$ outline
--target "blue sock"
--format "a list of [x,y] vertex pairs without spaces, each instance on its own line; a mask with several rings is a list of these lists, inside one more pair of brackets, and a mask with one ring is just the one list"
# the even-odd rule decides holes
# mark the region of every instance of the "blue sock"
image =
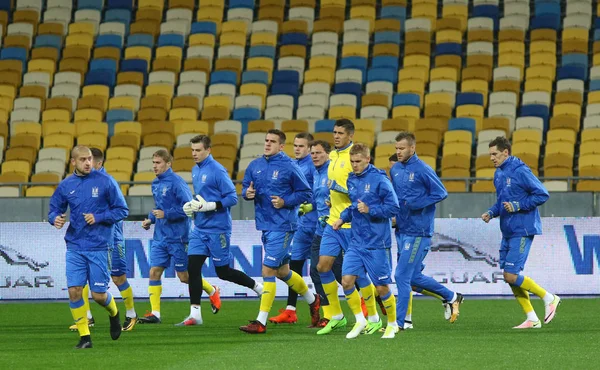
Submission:
[[292,275],[292,271],[290,270],[288,275],[285,277],[281,279],[284,282],[286,282],[291,279]]
[[121,292],[129,288],[130,286],[129,282],[127,280],[121,285],[117,286],[117,287]]
[[331,283],[335,281],[335,276],[332,270],[327,272],[319,273],[319,274],[321,278],[321,282],[322,284],[326,284]]

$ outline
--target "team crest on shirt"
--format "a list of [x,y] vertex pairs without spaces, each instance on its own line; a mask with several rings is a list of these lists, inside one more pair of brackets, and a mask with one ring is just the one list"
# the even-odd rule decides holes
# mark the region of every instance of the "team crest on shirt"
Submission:
[[166,194],[168,189],[165,185],[162,189],[162,195],[163,197],[167,195]]
[[274,180],[278,179],[279,170],[278,172],[278,170],[274,170],[272,175],[272,179]]
[[511,186],[511,179],[508,177],[506,180],[506,186]]
[[409,180],[407,181],[411,182],[414,182],[414,172],[411,172],[409,175]]
[[340,168],[344,168],[345,164],[345,161],[341,161],[340,166]]
[[98,198],[99,194],[99,190],[98,187],[93,187],[92,190],[92,198]]
[[201,182],[204,183],[206,183],[207,175],[205,174],[203,174],[201,178]]
[[326,186],[327,182],[327,178],[323,178],[321,181],[321,185],[322,187]]
[[370,184],[366,184],[364,190],[365,194],[366,193],[370,192]]

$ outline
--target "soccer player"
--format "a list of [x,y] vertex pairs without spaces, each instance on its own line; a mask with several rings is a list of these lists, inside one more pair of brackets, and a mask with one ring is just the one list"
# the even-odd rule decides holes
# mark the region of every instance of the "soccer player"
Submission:
[[[292,252],[290,264],[290,269],[301,276],[305,261],[310,257],[312,240],[315,235],[317,220],[317,214],[314,199],[300,205],[298,225],[298,229],[295,233],[291,248]],[[309,143],[313,140],[313,136],[307,132],[303,132],[296,135],[294,139],[294,152],[297,164],[300,168],[306,179],[309,185],[313,185],[313,175],[315,170],[315,166],[311,158]],[[268,320],[273,323],[297,323],[296,307],[298,296],[290,287],[289,289],[286,309],[281,310],[280,314]]]
[[[134,306],[134,302],[133,291],[127,279],[127,269],[125,243],[123,233],[123,220],[114,224],[114,242],[111,251],[111,277],[113,282],[119,290],[126,308],[126,318],[123,324],[123,331],[131,331],[137,322],[137,315]],[[92,155],[92,165],[95,170],[105,172],[104,165],[104,156],[101,150],[96,148],[90,148]]]
[[[319,261],[317,267],[325,293],[329,301],[329,305],[323,308],[325,317],[331,317],[326,326],[316,333],[320,335],[328,334],[332,331],[347,326],[347,321],[343,314],[338,295],[338,284],[332,271],[333,264],[342,251],[346,251],[350,243],[351,234],[350,223],[344,223],[339,230],[333,230],[332,226],[339,218],[342,211],[351,205],[346,183],[349,174],[352,170],[350,163],[350,150],[353,144],[352,140],[355,129],[354,124],[349,119],[340,119],[335,122],[333,132],[335,149],[330,152],[330,163],[328,169],[328,186],[330,190],[330,202],[331,206],[330,213],[321,241]],[[368,324],[367,331],[370,335],[383,327],[376,309],[375,288],[366,275],[362,274],[357,280],[359,286],[368,311]]]
[[93,299],[109,312],[111,338],[115,340],[120,337],[122,330],[117,306],[111,294],[107,291],[110,278],[110,266],[109,249],[113,242],[113,225],[127,217],[129,212],[126,202],[116,182],[104,172],[92,171],[92,154],[89,148],[82,146],[75,146],[71,152],[71,163],[75,169],[73,175],[66,178],[60,183],[50,199],[48,222],[59,230],[66,224],[66,210],[70,207],[70,223],[65,236],[66,248],[66,274],[71,312],[80,336],[76,349],[93,348],[82,293],[83,288],[89,281]]
[[[327,224],[330,210],[328,179],[327,174],[330,161],[329,154],[332,148],[328,142],[322,140],[312,141],[310,149],[312,160],[315,167],[313,179],[312,190],[318,218],[315,233],[311,245],[311,261],[310,276],[316,291],[320,297],[323,310],[323,316],[316,327],[325,327],[332,317],[329,311],[329,302],[323,288],[317,266],[319,259],[320,248],[323,232]],[[342,252],[340,253],[333,263],[332,270],[336,279],[341,285]]]
[[542,234],[541,219],[537,208],[549,199],[549,194],[527,165],[518,158],[511,155],[511,143],[504,137],[497,137],[489,143],[489,150],[490,158],[496,168],[494,179],[494,185],[496,189],[497,201],[490,209],[481,216],[482,220],[487,223],[493,218],[500,217],[500,228],[503,236],[500,248],[500,266],[503,270],[503,278],[510,286],[517,300],[526,315],[526,320],[514,329],[522,329],[541,328],[541,323],[530,302],[529,291],[544,300],[545,309],[544,324],[550,323],[555,316],[561,298],[548,292],[529,277],[521,274],[526,262],[534,236]]
[[210,257],[219,278],[254,290],[259,296],[262,292],[262,285],[257,283],[245,273],[230,267],[230,242],[232,227],[230,208],[238,203],[235,187],[228,174],[227,170],[211,156],[211,139],[205,135],[197,135],[190,140],[193,159],[196,163],[192,170],[192,179],[196,198],[184,204],[183,210],[187,216],[194,218],[194,227],[189,237],[188,262],[190,305],[190,313],[188,317],[176,326],[186,326],[199,325],[203,323],[200,307],[200,303],[202,291],[202,278],[201,271],[206,259]]
[[398,291],[397,318],[400,327],[404,328],[404,322],[412,295],[411,286],[429,291],[441,296],[450,304],[451,313],[449,321],[453,323],[457,320],[459,313],[459,307],[463,300],[463,296],[459,293],[452,292],[432,278],[422,274],[423,261],[428,253],[434,228],[435,205],[447,197],[447,191],[433,169],[424,162],[419,159],[416,153],[416,142],[414,134],[407,132],[400,132],[396,138],[396,147],[398,162],[392,168],[390,173],[394,189],[398,197],[400,209],[396,217],[396,236],[398,248],[398,260],[395,273],[395,279]]
[[391,282],[391,218],[399,211],[398,200],[385,171],[380,170],[369,164],[370,160],[370,150],[365,144],[357,143],[350,150],[350,157],[353,173],[348,176],[347,185],[351,205],[342,212],[339,219],[333,224],[333,230],[339,230],[342,225],[347,222],[352,222],[351,235],[351,241],[345,255],[342,270],[342,283],[348,303],[356,318],[356,322],[352,330],[345,337],[351,339],[358,337],[367,326],[367,322],[362,312],[359,293],[355,288],[357,277],[367,273],[373,281],[378,293],[381,298],[388,313],[388,325],[382,338],[387,339],[394,338],[399,329],[395,317],[396,305],[394,296],[389,288]]
[[300,275],[290,270],[289,265],[290,257],[290,244],[297,229],[298,208],[301,204],[310,200],[312,196],[311,189],[300,169],[289,157],[282,152],[286,139],[285,135],[281,130],[272,129],[266,133],[264,148],[264,156],[256,159],[251,162],[246,170],[242,186],[242,194],[245,200],[254,201],[256,229],[262,231],[262,240],[265,252],[262,271],[264,286],[258,317],[247,325],[240,327],[240,330],[253,334],[265,333],[268,315],[274,301],[276,292],[276,277],[283,281],[298,294],[302,295],[310,306],[311,324],[317,326],[319,318],[320,297],[310,292],[307,285]]
[[[152,324],[161,323],[160,314],[160,298],[162,291],[161,277],[165,268],[170,266],[171,259],[173,259],[176,273],[181,282],[188,283],[189,277],[187,269],[187,248],[190,225],[190,221],[183,209],[184,205],[192,200],[192,194],[185,180],[173,172],[171,168],[172,158],[168,151],[162,149],[153,153],[153,167],[156,177],[152,183],[152,191],[156,207],[142,223],[142,227],[147,230],[155,223],[153,239],[150,251],[150,259],[151,265],[148,291],[151,305],[151,312],[138,320],[141,323],[148,323]],[[208,290],[211,297],[211,303],[220,308],[221,303],[218,290],[206,283],[203,289]]]

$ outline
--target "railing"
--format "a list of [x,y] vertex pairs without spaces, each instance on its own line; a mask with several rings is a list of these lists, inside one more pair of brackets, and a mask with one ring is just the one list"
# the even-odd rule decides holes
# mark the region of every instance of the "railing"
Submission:
[[[568,191],[573,191],[573,184],[579,181],[592,180],[600,181],[600,177],[594,177],[575,176],[571,177],[539,177],[540,181],[566,181]],[[55,186],[58,184],[54,182],[38,182],[34,183],[30,182],[15,182],[13,183],[0,183],[0,187],[18,187],[20,194],[24,194],[23,189],[32,186]],[[465,192],[470,192],[469,187],[477,181],[492,181],[494,178],[484,177],[486,178],[478,177],[442,177],[441,181],[461,181],[465,183]],[[117,183],[120,185],[151,185],[152,181],[122,181]],[[241,184],[242,180],[232,180],[234,184]],[[187,184],[192,184],[192,182],[187,182]]]

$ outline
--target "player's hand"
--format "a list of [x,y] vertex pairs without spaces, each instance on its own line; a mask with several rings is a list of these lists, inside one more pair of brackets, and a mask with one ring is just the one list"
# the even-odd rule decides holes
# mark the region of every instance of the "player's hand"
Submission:
[[487,212],[481,215],[481,219],[486,223],[489,223],[492,218],[490,212]]
[[93,225],[95,223],[95,219],[93,214],[85,214],[84,212],[84,218],[87,224],[89,225]]
[[253,185],[253,182],[251,181],[249,186],[246,191],[246,198],[249,199],[254,199],[256,194],[256,191]]
[[55,217],[54,223],[54,227],[59,230],[63,227],[66,222],[66,216],[65,214],[61,214],[61,215]]
[[345,222],[341,219],[338,219],[332,226],[333,230],[335,230],[335,231],[339,230],[344,223]]
[[396,222],[396,217],[392,217],[391,220],[392,227],[396,227],[397,223]]
[[191,201],[186,203],[185,203],[183,207],[183,210],[187,217],[192,218],[193,216],[194,210],[193,212]]
[[300,205],[298,215],[301,216],[312,211],[313,209],[313,207],[311,203],[305,202]]
[[284,200],[281,197],[277,196],[271,196],[271,203],[273,204],[274,208],[279,209],[283,208],[285,204]]
[[321,227],[324,228],[326,227],[329,216],[322,216],[318,218],[318,221]]
[[152,213],[157,219],[163,219],[165,216],[164,211],[159,209],[155,209],[157,210],[153,210]]
[[200,194],[196,195],[196,200],[200,203],[198,212],[207,212],[212,211],[216,209],[216,202],[207,202]]
[[331,206],[331,202],[330,199],[325,199],[324,204],[325,202],[325,205],[329,208],[331,208],[332,204]]
[[515,201],[510,201],[512,202],[503,202],[503,205],[506,211],[507,211],[510,213],[518,212],[520,211],[520,207],[519,202]]
[[144,221],[142,223],[142,228],[146,230],[149,230],[152,223],[153,222],[149,219],[144,219]]
[[369,207],[363,202],[359,199],[357,208],[359,212],[365,214],[369,212]]

